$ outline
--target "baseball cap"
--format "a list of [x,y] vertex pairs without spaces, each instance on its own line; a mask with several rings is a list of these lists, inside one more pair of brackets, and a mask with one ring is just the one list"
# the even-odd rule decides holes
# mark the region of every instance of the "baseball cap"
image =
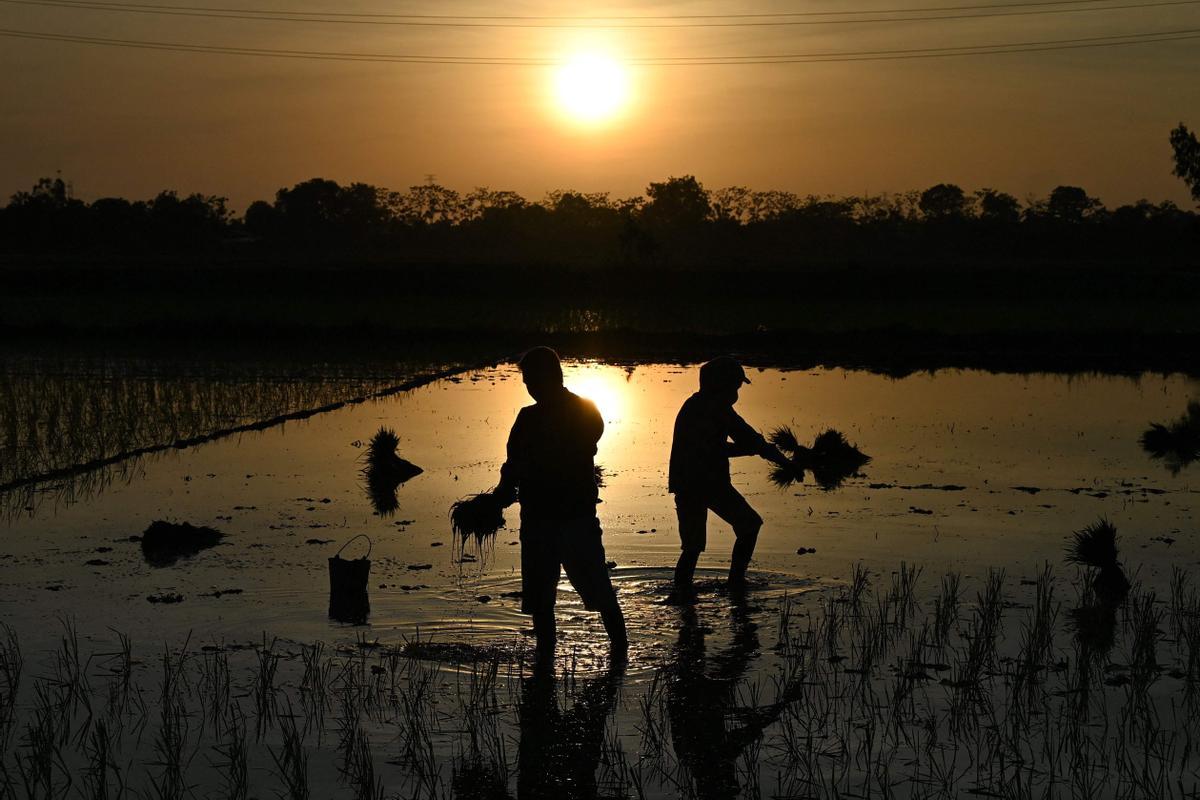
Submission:
[[711,385],[739,386],[750,382],[741,364],[735,359],[729,356],[720,356],[709,361],[700,367],[700,382],[702,386]]

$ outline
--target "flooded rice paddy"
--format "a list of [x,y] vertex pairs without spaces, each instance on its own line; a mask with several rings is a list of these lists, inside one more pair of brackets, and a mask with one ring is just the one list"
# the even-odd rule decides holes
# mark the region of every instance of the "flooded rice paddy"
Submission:
[[[665,471],[674,414],[697,383],[694,365],[575,363],[567,366],[567,386],[598,403],[607,425],[597,458],[605,476],[599,513],[612,574],[630,624],[630,663],[609,665],[603,629],[564,582],[559,595],[560,653],[553,672],[532,669],[520,603],[516,518],[483,548],[451,538],[450,503],[495,485],[509,426],[528,396],[511,365],[469,372],[400,394],[198,446],[157,453],[92,493],[41,484],[9,518],[0,550],[0,618],[12,631],[0,662],[0,741],[6,751],[1,796],[139,796],[261,797],[744,796],[1192,796],[1200,776],[1193,751],[1195,687],[1200,679],[1200,600],[1187,572],[1200,560],[1194,512],[1200,489],[1194,468],[1152,459],[1138,443],[1150,423],[1177,419],[1200,390],[1185,376],[1058,376],[949,371],[896,378],[846,370],[753,370],[738,410],[762,431],[787,424],[803,441],[832,426],[873,458],[859,474],[829,492],[809,482],[777,489],[763,460],[738,459],[733,480],[765,519],[745,602],[724,593],[720,580],[733,541],[728,527],[712,519],[696,609],[662,605],[678,545]],[[1122,563],[1135,586],[1127,602],[1107,608],[1092,595],[1087,572],[1063,560],[1070,534],[1103,517],[1117,526]],[[359,533],[371,539],[370,616],[358,627],[329,620],[327,559]],[[366,443],[381,425],[397,431],[400,455],[424,470],[397,488],[394,509],[382,514],[362,473]],[[145,559],[139,537],[156,519],[206,526],[225,534],[218,544],[162,567]],[[366,552],[359,539],[343,555]]]

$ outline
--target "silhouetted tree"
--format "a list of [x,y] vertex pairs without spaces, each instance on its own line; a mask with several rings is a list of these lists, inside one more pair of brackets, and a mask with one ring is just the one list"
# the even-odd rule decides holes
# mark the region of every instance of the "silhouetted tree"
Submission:
[[427,226],[438,224],[450,225],[460,222],[464,217],[465,208],[463,200],[458,192],[435,183],[411,186],[406,194],[393,193],[388,195],[389,210],[395,217],[409,224],[422,224]]
[[225,198],[192,194],[181,199],[175,191],[163,191],[148,204],[148,219],[152,241],[163,248],[194,247],[218,241],[223,234],[230,217]]
[[1181,122],[1178,127],[1171,131],[1170,140],[1174,153],[1174,160],[1175,164],[1173,174],[1182,179],[1189,188],[1193,199],[1200,204],[1200,140]]
[[985,188],[976,192],[980,219],[999,224],[1016,224],[1020,219],[1021,210],[1019,201],[1012,195],[989,188]]
[[736,186],[719,189],[712,193],[711,200],[711,213],[716,220],[732,222],[741,225],[755,220],[753,205],[753,193],[746,187]]
[[68,184],[60,178],[40,178],[30,191],[14,193],[7,209],[5,225],[13,241],[28,247],[59,249],[69,249],[78,246],[85,230],[84,222],[86,209],[85,203],[71,197]]
[[244,224],[247,232],[252,236],[263,238],[269,238],[274,234],[277,216],[276,209],[269,202],[258,200],[251,203],[244,214]]
[[709,216],[712,209],[708,194],[696,178],[690,175],[682,177],[672,177],[661,183],[650,183],[646,193],[650,200],[642,210],[642,218],[652,227],[677,230],[700,226]]
[[921,212],[927,219],[942,220],[963,218],[966,214],[968,206],[966,195],[962,189],[956,185],[943,183],[934,186],[921,193],[918,203]]
[[290,247],[346,247],[360,250],[382,231],[388,215],[379,190],[367,184],[357,183],[344,187],[331,180],[316,178],[277,192],[272,223],[269,229],[274,238]]
[[[71,196],[70,185],[61,178],[44,178],[0,208],[0,253],[29,255],[87,252],[108,257],[206,254],[222,247],[237,251],[238,256],[311,253],[314,258],[417,264],[551,265],[580,268],[668,263],[731,270],[888,262],[894,264],[1033,258],[1083,261],[1148,260],[1183,265],[1200,252],[1200,214],[1168,204],[1140,200],[1111,212],[1078,186],[1057,186],[1047,198],[1022,205],[1011,195],[987,187],[971,194],[952,184],[939,184],[924,191],[859,197],[801,196],[781,190],[755,191],[738,185],[710,192],[691,175],[649,184],[645,195],[616,199],[603,192],[552,191],[535,203],[514,192],[479,187],[464,195],[431,182],[399,192],[317,178],[277,191],[274,202],[256,201],[236,220],[221,197],[165,191],[149,200],[99,199],[89,205]],[[1172,134],[1177,173],[1195,190],[1199,173],[1196,137],[1181,124]],[[250,244],[237,234],[243,230],[257,241]]]
[[1045,214],[1056,221],[1071,224],[1077,224],[1093,219],[1103,211],[1103,206],[1099,199],[1091,197],[1080,187],[1060,185],[1052,191],[1045,206]]
[[143,202],[132,203],[122,198],[99,198],[88,207],[89,231],[89,239],[102,247],[119,249],[130,248],[143,244],[146,236],[147,220],[147,204]]

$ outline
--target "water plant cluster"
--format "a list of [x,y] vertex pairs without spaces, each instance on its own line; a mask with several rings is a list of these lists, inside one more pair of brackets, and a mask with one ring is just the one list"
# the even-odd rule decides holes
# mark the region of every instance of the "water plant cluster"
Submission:
[[700,797],[1192,797],[1200,786],[1200,588],[1188,572],[1176,570],[1164,595],[1135,583],[1123,603],[1105,608],[1089,569],[1063,580],[1048,565],[1030,579],[1015,581],[997,569],[976,578],[950,573],[931,580],[920,567],[904,564],[882,575],[855,565],[845,583],[770,603],[721,596],[678,610],[677,638],[635,652],[633,665],[609,664],[583,649],[562,653],[551,668],[535,667],[524,644],[441,643],[415,637],[386,643],[363,634],[337,645],[266,639],[252,645],[166,646],[154,656],[138,653],[123,633],[104,651],[85,655],[73,625],[65,621],[57,648],[46,658],[32,658],[11,629],[0,630],[0,798],[103,798],[262,797],[428,798],[517,796]]
[[[3,361],[0,370],[0,516],[11,516],[47,500],[66,502],[93,495],[114,481],[136,475],[144,456],[221,436],[223,431],[268,427],[287,415],[296,416],[377,393],[440,366],[427,363],[388,362],[386,369],[367,369],[357,365],[324,365],[312,376],[297,374],[294,369],[257,363],[234,369],[227,363],[200,363],[174,366],[166,371],[152,362],[104,360],[68,362],[33,360]],[[47,483],[52,491],[36,491],[34,483]]]

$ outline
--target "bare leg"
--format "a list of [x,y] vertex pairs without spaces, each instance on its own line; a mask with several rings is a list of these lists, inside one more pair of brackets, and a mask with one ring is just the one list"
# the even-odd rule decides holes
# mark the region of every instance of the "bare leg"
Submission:
[[736,538],[732,554],[729,575],[729,584],[734,587],[744,587],[746,580],[746,572],[751,561],[761,526],[761,520],[736,531]]
[[600,611],[605,629],[610,641],[614,655],[622,656],[628,651],[628,640],[625,619],[619,604],[614,596],[612,603],[603,607]]
[[674,583],[676,591],[692,591],[694,574],[701,553],[697,550],[683,550],[677,562],[674,574]]
[[676,565],[674,575],[674,586],[666,602],[673,604],[685,604],[693,602],[695,594],[693,582],[694,574],[701,552],[697,550],[683,550]]

